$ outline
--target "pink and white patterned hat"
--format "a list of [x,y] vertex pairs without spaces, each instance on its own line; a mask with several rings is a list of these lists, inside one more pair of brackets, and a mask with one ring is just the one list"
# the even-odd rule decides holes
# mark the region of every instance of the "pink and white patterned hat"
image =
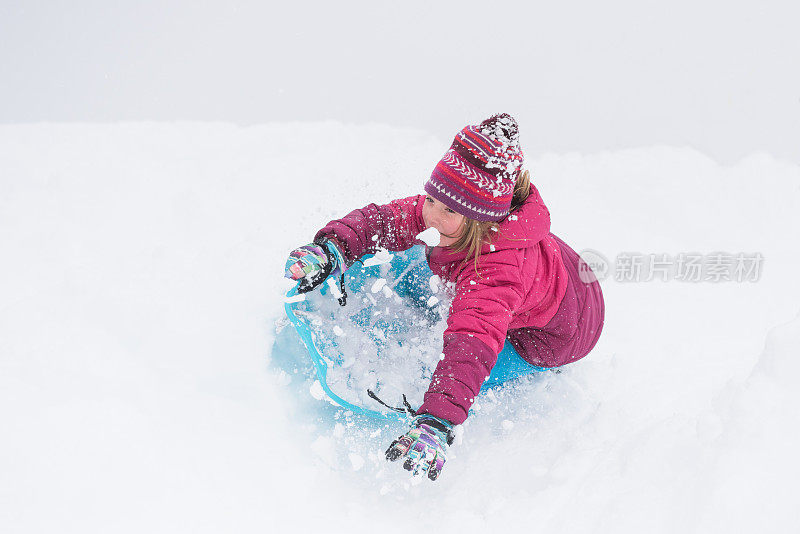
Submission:
[[513,117],[504,113],[495,115],[475,126],[466,126],[456,136],[451,146],[435,167],[424,188],[427,193],[453,210],[471,219],[482,221],[499,221],[509,214],[517,177],[524,159],[519,144],[518,126]]

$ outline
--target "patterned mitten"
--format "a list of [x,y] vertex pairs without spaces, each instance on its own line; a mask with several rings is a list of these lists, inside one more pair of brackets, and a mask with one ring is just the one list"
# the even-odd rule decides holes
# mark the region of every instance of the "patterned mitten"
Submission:
[[440,473],[446,460],[447,452],[447,446],[453,442],[452,423],[427,414],[417,416],[412,420],[411,429],[404,435],[395,440],[386,451],[386,458],[390,461],[395,461],[402,457],[406,457],[403,467],[414,475],[426,474],[430,480],[436,480]]
[[331,240],[326,240],[320,243],[313,243],[299,247],[291,252],[286,262],[285,277],[299,281],[297,292],[303,293],[313,290],[325,281],[329,276],[342,272],[338,265],[344,265],[344,260],[341,253]]

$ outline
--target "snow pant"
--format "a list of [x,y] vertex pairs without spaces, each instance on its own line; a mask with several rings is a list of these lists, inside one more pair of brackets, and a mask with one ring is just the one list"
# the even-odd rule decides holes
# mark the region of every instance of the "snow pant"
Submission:
[[557,367],[573,362],[586,356],[596,344],[601,334],[604,322],[604,301],[599,282],[595,278],[590,282],[585,282],[578,273],[583,272],[583,279],[588,280],[592,278],[589,266],[581,260],[578,254],[559,238],[551,234],[560,247],[563,262],[569,279],[564,297],[556,313],[543,328],[527,327],[509,330],[506,345],[511,344],[519,356],[532,366],[547,368]]
[[491,371],[488,379],[480,389],[483,390],[503,383],[509,380],[534,373],[548,370],[548,368],[532,365],[522,358],[510,342],[507,339],[503,348],[499,354],[497,361]]

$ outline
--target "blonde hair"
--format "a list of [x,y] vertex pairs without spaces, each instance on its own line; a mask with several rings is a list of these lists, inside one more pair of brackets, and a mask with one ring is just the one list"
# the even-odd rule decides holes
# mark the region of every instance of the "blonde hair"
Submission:
[[[484,243],[491,243],[499,227],[498,221],[479,221],[465,218],[463,231],[460,238],[448,248],[454,252],[468,251],[463,263],[473,260],[476,273],[478,273],[478,263],[481,253],[481,248]],[[528,197],[530,193],[530,175],[528,170],[522,170],[517,177],[510,210],[512,214]]]

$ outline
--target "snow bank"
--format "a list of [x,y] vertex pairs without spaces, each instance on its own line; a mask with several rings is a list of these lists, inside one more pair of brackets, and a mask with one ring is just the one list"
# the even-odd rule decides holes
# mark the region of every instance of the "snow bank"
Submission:
[[281,324],[284,256],[330,219],[365,204],[417,193],[447,144],[421,132],[334,124],[287,124],[240,128],[224,124],[0,125],[0,401],[4,439],[0,441],[0,522],[6,531],[256,531],[297,528],[335,532],[398,532],[425,526],[450,531],[534,525],[544,531],[729,531],[734,525],[789,531],[800,526],[789,501],[798,472],[796,420],[800,393],[792,386],[798,349],[797,321],[767,332],[797,315],[800,169],[759,153],[727,168],[688,148],[651,147],[596,154],[551,154],[527,163],[552,215],[553,231],[579,251],[590,248],[613,260],[618,253],[761,252],[766,260],[760,280],[747,283],[603,282],[608,309],[605,331],[593,354],[562,372],[525,378],[483,399],[465,425],[438,482],[417,484],[381,454],[403,427],[351,419],[298,385],[303,381],[303,348]]
[[701,430],[712,438],[714,462],[710,475],[714,483],[700,530],[715,529],[733,531],[781,531],[800,524],[800,512],[797,508],[793,481],[800,479],[800,463],[796,459],[800,438],[800,407],[798,403],[797,380],[800,375],[800,359],[797,355],[800,347],[800,313],[794,320],[770,331],[764,350],[752,372],[743,382],[731,384],[720,392],[711,411],[700,418]]

